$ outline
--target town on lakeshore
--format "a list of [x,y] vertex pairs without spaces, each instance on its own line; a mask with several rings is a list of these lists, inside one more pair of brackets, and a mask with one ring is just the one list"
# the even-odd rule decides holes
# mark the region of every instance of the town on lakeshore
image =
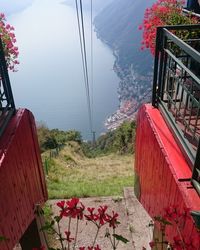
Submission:
[[135,116],[138,109],[142,103],[146,103],[150,101],[151,95],[151,87],[150,83],[152,82],[152,73],[147,74],[146,76],[138,74],[133,68],[133,64],[128,68],[122,69],[116,62],[113,69],[116,73],[120,79],[118,90],[119,107],[116,112],[115,112],[108,117],[104,123],[105,128],[108,130],[115,130],[119,126],[125,121],[135,120]]

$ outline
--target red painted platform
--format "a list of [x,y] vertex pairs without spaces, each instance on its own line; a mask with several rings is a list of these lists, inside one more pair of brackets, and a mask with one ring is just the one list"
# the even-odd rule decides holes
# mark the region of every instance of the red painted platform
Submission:
[[40,204],[47,200],[47,193],[39,148],[34,118],[31,112],[27,110],[19,109],[9,123],[3,135],[0,139],[0,216],[0,235],[3,235],[10,240],[5,242],[0,242],[0,250],[10,250],[19,240],[35,216],[34,214],[35,204]]
[[[159,110],[149,105],[143,105],[138,113],[137,124],[136,141],[135,170],[139,180],[140,191],[139,198],[141,202],[150,215],[152,217],[165,214],[164,209],[170,206],[178,206],[179,210],[182,211],[187,208],[191,210],[200,210],[200,199],[197,193],[191,185],[190,182],[180,182],[179,179],[187,178],[191,178],[192,175],[191,170],[173,136],[166,124]],[[191,216],[185,222],[181,230],[181,232],[185,240],[188,241],[192,238],[195,243],[195,249],[199,250],[200,248],[198,235]],[[177,234],[176,229],[172,228],[167,231],[167,237],[169,241],[173,241],[173,237]]]

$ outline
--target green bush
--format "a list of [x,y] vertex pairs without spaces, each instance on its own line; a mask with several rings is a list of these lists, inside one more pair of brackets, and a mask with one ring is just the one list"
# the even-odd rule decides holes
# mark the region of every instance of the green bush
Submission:
[[135,129],[135,122],[133,121],[130,122],[126,121],[114,131],[110,131],[103,135],[98,138],[95,144],[94,144],[90,142],[82,143],[82,147],[84,154],[88,157],[93,157],[105,154],[114,153],[125,154],[134,152]]
[[37,129],[38,139],[41,151],[42,152],[43,152],[49,149],[54,149],[64,144],[69,141],[74,141],[79,143],[80,145],[82,141],[81,133],[79,131],[73,130],[68,131],[64,131],[57,129],[48,129],[48,127],[43,123],[38,123],[37,125]]

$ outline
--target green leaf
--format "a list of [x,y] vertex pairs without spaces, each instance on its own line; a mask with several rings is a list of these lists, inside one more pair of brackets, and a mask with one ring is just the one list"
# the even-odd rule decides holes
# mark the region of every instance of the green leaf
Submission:
[[5,241],[9,240],[5,237],[0,235],[0,242]]
[[51,223],[47,222],[46,221],[45,225],[40,228],[40,231],[45,231],[53,228],[51,227],[54,225],[54,221],[51,221]]
[[127,243],[130,241],[128,240],[121,235],[113,234],[114,239],[115,238],[119,241],[121,241],[126,244]]
[[55,216],[54,218],[57,223],[59,223],[61,219],[61,217],[59,216]]
[[160,216],[156,216],[154,217],[155,221],[157,221],[163,224],[164,225],[171,225],[173,224],[162,217]]

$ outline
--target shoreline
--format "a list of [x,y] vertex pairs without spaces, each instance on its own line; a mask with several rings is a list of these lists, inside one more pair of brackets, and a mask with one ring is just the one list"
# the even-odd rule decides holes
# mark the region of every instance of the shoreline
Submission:
[[119,63],[118,49],[113,46],[100,35],[96,27],[95,26],[95,30],[97,38],[101,40],[101,42],[105,44],[111,50],[114,57],[115,58],[113,66],[113,70],[119,79],[118,87],[117,91],[118,95],[119,107],[116,111],[108,116],[104,122],[104,127],[109,131],[115,130],[118,127],[125,121],[135,120],[136,115],[139,108],[144,102],[149,102],[151,95],[151,91],[152,73],[150,72],[145,75],[145,76],[140,74],[135,70],[135,66],[133,63],[123,68],[121,66]]

